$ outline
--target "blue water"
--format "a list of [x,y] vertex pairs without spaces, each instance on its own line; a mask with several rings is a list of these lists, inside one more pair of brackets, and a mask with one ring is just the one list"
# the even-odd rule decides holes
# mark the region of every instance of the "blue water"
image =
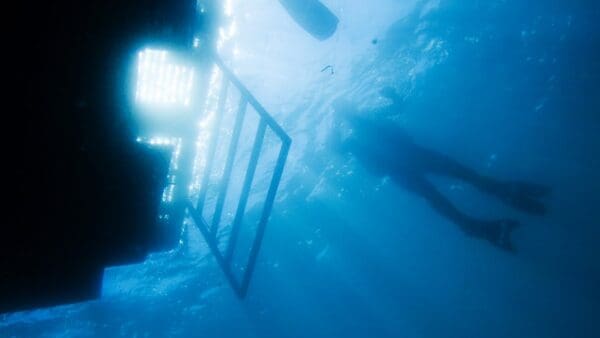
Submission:
[[[293,145],[247,299],[237,300],[198,233],[191,227],[185,250],[152,255],[144,264],[107,269],[102,298],[96,301],[0,316],[0,337],[495,337],[598,337],[600,333],[600,244],[600,48],[599,5],[592,1],[442,0],[323,0],[340,19],[337,33],[327,41],[318,42],[300,29],[273,0],[231,0],[231,36],[221,54],[226,61],[293,138]],[[532,181],[553,187],[546,216],[532,216],[515,211],[462,182],[433,176],[436,186],[463,210],[479,217],[511,217],[523,223],[513,234],[516,254],[504,252],[484,241],[466,236],[452,223],[434,211],[424,199],[394,184],[389,178],[372,175],[355,159],[337,156],[325,146],[334,125],[331,103],[342,96],[366,111],[376,111],[390,103],[377,92],[384,86],[393,86],[403,99],[397,113],[384,118],[402,127],[418,143],[452,157],[483,174],[503,179]]]

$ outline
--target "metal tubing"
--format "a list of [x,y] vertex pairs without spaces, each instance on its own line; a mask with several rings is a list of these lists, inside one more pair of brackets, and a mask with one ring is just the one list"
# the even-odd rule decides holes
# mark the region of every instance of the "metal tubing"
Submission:
[[257,129],[251,156],[248,165],[240,199],[233,223],[229,241],[225,257],[226,261],[230,263],[236,244],[247,203],[256,169],[266,130],[266,123],[262,118]]
[[219,249],[218,244],[215,238],[211,236],[210,231],[204,219],[197,209],[195,209],[191,203],[188,203],[188,212],[191,216],[194,222],[202,234],[204,236],[209,247],[218,264],[224,273],[231,286],[239,297],[244,297],[240,292],[240,286],[232,272],[228,263],[226,263]]
[[207,156],[207,161],[203,178],[202,177],[201,189],[196,208],[202,213],[207,192],[210,175],[214,164],[214,159],[219,137],[218,138],[219,132],[223,118],[224,107],[226,102],[229,84],[229,82],[223,75],[223,83],[220,91],[217,112],[217,119],[214,126],[211,137],[210,144]]
[[215,55],[214,58],[215,62],[219,67],[223,73],[237,88],[241,93],[243,97],[246,97],[247,101],[252,105],[260,116],[266,121],[269,126],[279,137],[285,143],[291,142],[290,138],[284,130],[264,108],[258,101],[237,78],[232,71],[228,69],[221,59]]
[[240,293],[242,297],[246,294],[253,271],[254,270],[258,255],[264,235],[267,222],[270,215],[277,191],[289,150],[290,146],[290,142],[283,142],[280,151],[277,164],[273,175],[259,224],[254,242],[252,246],[245,272],[240,287]]
[[241,132],[246,111],[247,103],[246,99],[242,96],[240,100],[233,133],[228,153],[226,164],[220,186],[219,194],[211,226],[211,230],[214,236],[217,232],[227,192],[233,166],[238,146],[238,143]]

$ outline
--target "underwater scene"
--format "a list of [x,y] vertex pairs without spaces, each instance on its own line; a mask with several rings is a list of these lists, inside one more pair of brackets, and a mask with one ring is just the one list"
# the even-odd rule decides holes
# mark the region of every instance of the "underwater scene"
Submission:
[[[85,302],[0,314],[0,337],[176,337],[333,338],[508,337],[579,338],[600,336],[600,7],[595,1],[527,0],[323,0],[319,1],[217,0],[224,13],[219,26],[218,56],[243,85],[219,98],[226,70],[205,74],[211,85],[200,128],[191,198],[203,200],[207,220],[218,209],[221,224],[215,232],[216,245],[210,244],[192,217],[185,217],[175,249],[149,254],[143,262],[109,267],[104,270],[100,298]],[[238,248],[229,252],[233,262],[232,274],[238,276],[251,269],[243,298],[239,297],[212,250],[228,250],[226,241],[235,232]],[[230,168],[228,197],[220,200],[210,175],[201,181],[214,152],[216,182]],[[287,155],[269,215],[262,208],[284,147]],[[231,141],[210,145],[211,132],[240,139],[235,160],[228,165],[225,156]],[[237,131],[235,112],[240,97],[250,93],[258,102],[250,100],[244,127]],[[235,168],[254,159],[256,166],[252,188],[244,193],[246,172]],[[253,149],[256,127],[264,135],[260,156]],[[256,231],[265,231],[256,252],[252,245]],[[237,201],[245,195],[245,213],[236,214]],[[243,262],[251,251],[256,258],[249,268]],[[152,143],[177,143],[169,139],[154,139]],[[172,200],[166,188],[162,203]],[[272,117],[265,126],[263,111]],[[231,227],[239,219],[242,227]]]

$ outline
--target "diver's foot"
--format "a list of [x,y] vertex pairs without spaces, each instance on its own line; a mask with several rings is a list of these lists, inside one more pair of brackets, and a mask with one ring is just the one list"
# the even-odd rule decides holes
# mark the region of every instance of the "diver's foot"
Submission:
[[516,252],[515,248],[511,240],[511,232],[520,225],[518,221],[510,219],[500,219],[502,220],[488,221],[480,221],[476,220],[462,225],[462,229],[466,235],[489,241],[493,245],[503,250],[511,252]]
[[552,192],[552,191],[551,187],[545,185],[539,184],[523,183],[529,195],[538,197],[542,197],[549,196]]
[[546,207],[539,199],[550,194],[551,190],[549,187],[537,184],[522,182],[509,182],[502,185],[500,197],[508,204],[517,209],[533,214],[542,215],[546,213],[547,211]]
[[489,230],[486,237],[492,244],[506,251],[515,252],[516,250],[511,240],[511,232],[515,229],[520,225],[518,221],[509,219],[494,221],[489,224]]
[[521,194],[525,195],[532,198],[540,198],[549,195],[551,192],[551,188],[547,186],[539,184],[526,182],[515,181],[507,184],[510,186]]

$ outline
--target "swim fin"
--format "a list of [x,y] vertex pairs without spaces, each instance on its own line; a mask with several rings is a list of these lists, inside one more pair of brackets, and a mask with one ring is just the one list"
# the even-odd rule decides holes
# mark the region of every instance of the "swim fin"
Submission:
[[515,208],[531,214],[544,215],[547,211],[545,205],[539,200],[542,198],[550,194],[551,190],[550,188],[542,185],[523,182],[508,182],[510,183],[505,183],[499,191],[501,192],[500,197],[504,201]]
[[500,220],[498,224],[500,231],[499,237],[495,240],[493,244],[504,250],[511,252],[515,252],[516,251],[511,239],[512,231],[516,229],[520,225],[517,221],[513,220]]
[[298,25],[299,25],[307,32],[317,39],[322,41],[327,39],[335,33],[339,20],[325,5],[318,0],[278,0],[281,4]]

